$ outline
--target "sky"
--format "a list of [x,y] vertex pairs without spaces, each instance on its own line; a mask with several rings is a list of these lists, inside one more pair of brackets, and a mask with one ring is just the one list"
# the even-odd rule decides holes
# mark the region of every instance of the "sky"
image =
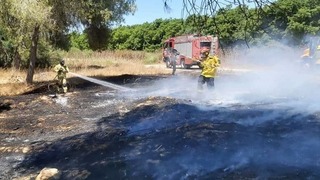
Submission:
[[168,3],[171,9],[170,13],[164,9],[164,4],[163,0],[148,0],[150,1],[142,0],[136,0],[137,9],[134,15],[130,15],[124,16],[125,22],[120,24],[125,25],[129,25],[142,24],[146,22],[150,23],[157,19],[163,18],[161,19],[179,18],[183,18],[182,9],[182,3],[184,3],[180,0],[169,0]]

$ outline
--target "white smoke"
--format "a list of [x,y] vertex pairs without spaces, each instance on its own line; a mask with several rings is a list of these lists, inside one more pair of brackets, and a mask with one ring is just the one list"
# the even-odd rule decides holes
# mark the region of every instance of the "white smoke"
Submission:
[[67,106],[68,104],[68,98],[67,97],[57,96],[59,97],[55,98],[55,102],[63,106]]
[[[289,106],[313,104],[311,109],[320,109],[314,107],[313,100],[318,98],[320,95],[318,90],[319,88],[319,82],[317,81],[319,73],[312,69],[317,67],[307,68],[301,62],[300,58],[302,50],[298,49],[282,48],[273,48],[275,49],[270,48],[256,48],[249,50],[247,56],[241,56],[247,59],[243,61],[247,63],[247,65],[251,70],[250,72],[239,76],[233,77],[233,82],[232,86],[228,80],[231,78],[224,78],[220,80],[217,86],[217,90],[221,87],[222,92],[230,92],[239,90],[246,93],[240,98],[241,102],[273,101],[280,98],[282,102],[287,101]],[[304,108],[309,108],[309,106]]]
[[[316,99],[320,98],[319,83],[319,73],[313,69],[317,67],[306,68],[301,62],[300,57],[303,49],[295,49],[281,46],[283,47],[264,47],[241,50],[237,53],[239,58],[234,61],[243,71],[236,71],[232,69],[225,73],[228,67],[224,66],[224,61],[229,61],[226,59],[222,59],[222,65],[217,77],[215,79],[215,86],[214,90],[210,91],[206,89],[206,84],[204,87],[205,91],[200,94],[197,90],[197,80],[198,76],[188,76],[182,73],[183,70],[177,69],[177,76],[173,76],[168,78],[159,80],[147,87],[142,87],[132,95],[140,97],[155,96],[162,96],[189,100],[195,103],[204,104],[226,105],[238,103],[245,104],[264,102],[271,102],[280,103],[295,107],[301,110],[316,111],[320,110],[320,105],[316,105]],[[239,69],[236,65],[230,65],[235,69]],[[191,70],[196,72],[200,75],[200,70]]]
[[[143,98],[153,96],[161,96],[185,100],[198,107],[200,111],[184,110],[178,108],[174,109],[175,116],[167,112],[156,113],[140,122],[129,127],[131,136],[137,135],[142,136],[155,130],[160,131],[164,129],[178,129],[182,123],[198,123],[209,122],[218,127],[212,131],[221,136],[206,136],[196,139],[196,146],[189,146],[195,142],[192,138],[176,136],[171,137],[172,133],[164,133],[163,136],[168,136],[166,141],[162,141],[161,136],[154,136],[148,140],[144,139],[135,142],[141,146],[132,146],[122,152],[134,165],[153,173],[155,177],[170,179],[177,177],[192,177],[192,175],[204,175],[208,173],[222,170],[228,173],[242,168],[259,166],[257,172],[258,179],[274,175],[269,173],[267,168],[287,167],[310,169],[311,173],[318,171],[319,166],[317,150],[320,146],[319,139],[316,134],[320,131],[309,122],[316,121],[316,112],[320,111],[319,98],[319,73],[313,68],[305,68],[300,61],[301,49],[293,49],[285,47],[263,47],[239,52],[240,56],[236,63],[240,67],[230,66],[236,69],[243,68],[247,71],[220,71],[215,80],[215,90],[205,90],[199,94],[197,90],[197,76],[188,76],[181,73],[182,70],[177,69],[178,75],[156,81],[146,86],[122,95],[131,98]],[[142,151],[150,147],[158,147],[173,154],[160,160],[149,150],[138,154],[134,152]],[[170,151],[177,143],[185,145],[186,149],[175,149]],[[219,123],[224,124],[230,128],[225,131],[219,128]],[[145,158],[156,164],[145,165]],[[199,128],[194,135],[203,133],[203,129]],[[235,123],[239,129],[230,127]],[[228,68],[222,65],[221,70]],[[136,157],[143,153],[144,157]],[[215,140],[216,144],[208,140]],[[174,141],[168,141],[174,137]],[[185,134],[189,133],[187,128]],[[140,147],[145,143],[145,147]]]

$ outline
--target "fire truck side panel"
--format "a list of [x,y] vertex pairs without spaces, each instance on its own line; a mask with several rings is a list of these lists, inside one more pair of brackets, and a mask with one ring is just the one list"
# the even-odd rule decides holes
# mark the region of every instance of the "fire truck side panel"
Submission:
[[[192,65],[196,65],[196,61],[194,61],[194,59],[198,59],[200,55],[200,51],[202,47],[206,46],[210,48],[210,52],[213,54],[219,54],[218,45],[218,39],[217,37],[207,36],[185,35],[181,36],[179,36],[170,38],[166,41],[167,45],[164,46],[164,51],[166,51],[166,48],[169,47],[176,49],[180,54],[177,59],[176,64],[178,65],[182,65],[186,68],[190,68]],[[163,55],[164,59],[168,57],[167,53],[163,53]],[[182,62],[183,59],[183,64]]]
[[197,59],[199,58],[200,54],[200,44],[199,40],[195,40],[193,41],[192,52],[192,58]]
[[176,49],[181,53],[179,54],[183,54],[185,56],[190,57],[192,56],[192,52],[190,50],[192,46],[192,43],[190,42],[186,42],[184,43],[176,44]]
[[180,57],[178,60],[177,64],[181,65],[179,64],[181,64],[181,60],[180,58],[184,58],[185,60],[185,57],[191,57],[192,53],[190,50],[192,46],[191,42],[187,42],[183,43],[179,43],[175,44],[175,49],[177,49],[180,54]]
[[211,53],[218,55],[219,57],[220,53],[219,50],[219,46],[218,37],[213,37],[212,44],[212,50],[213,52]]

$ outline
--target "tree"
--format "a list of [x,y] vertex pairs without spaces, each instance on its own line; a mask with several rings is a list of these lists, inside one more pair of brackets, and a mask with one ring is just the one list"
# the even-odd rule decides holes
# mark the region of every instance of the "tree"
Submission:
[[192,14],[184,19],[158,19],[151,23],[146,23],[141,25],[127,26],[121,26],[112,30],[112,49],[123,49],[146,50],[152,51],[160,47],[162,41],[170,37],[184,34],[199,33],[206,35],[218,35],[221,41],[220,44],[227,48],[232,48],[236,46],[245,46],[249,47],[253,45],[265,45],[276,41],[294,46],[302,43],[305,34],[309,34],[314,35],[319,33],[320,1],[312,0],[278,0],[268,4],[266,2],[263,7],[260,4],[256,6],[242,4],[238,6],[232,5],[226,5],[218,9],[212,17],[210,14]]
[[[33,0],[27,0],[29,1],[21,0],[6,0],[7,5],[10,9],[7,11],[8,15],[7,17],[11,18],[15,22],[13,26],[18,33],[19,36],[16,38],[16,45],[18,46],[23,43],[26,38],[31,37],[31,42],[29,54],[29,66],[27,74],[26,83],[31,84],[32,83],[36,59],[37,51],[37,47],[39,38],[40,28],[42,28],[46,25],[51,24],[50,20],[51,10],[50,6],[48,6],[48,1],[42,0],[43,1]],[[9,32],[13,35],[12,31]],[[11,21],[7,22],[8,23]]]
[[[320,0],[235,0],[231,1],[225,0],[203,0],[199,1],[193,0],[183,0],[183,11],[190,17],[192,14],[192,18],[188,20],[192,25],[193,30],[202,33],[206,30],[205,25],[208,21],[219,35],[222,35],[227,28],[229,31],[238,32],[232,24],[228,24],[220,22],[229,18],[230,12],[225,13],[221,13],[223,9],[232,9],[236,8],[238,17],[241,17],[241,26],[244,27],[243,35],[239,34],[236,36],[240,37],[244,35],[246,43],[247,42],[258,35],[270,34],[268,35],[277,41],[286,38],[295,39],[296,43],[307,33],[315,34],[319,34],[320,30],[319,26],[320,8]],[[164,6],[170,9],[170,0],[164,0]],[[250,28],[254,28],[259,33],[254,33]],[[228,33],[224,35],[226,36],[231,34]]]
[[[99,1],[93,0],[71,0],[67,1],[49,0],[1,0],[0,13],[0,24],[4,29],[6,36],[11,40],[15,50],[20,54],[26,55],[29,62],[29,66],[26,81],[30,85],[33,81],[33,77],[38,51],[38,42],[47,42],[45,41],[38,41],[42,39],[51,39],[49,46],[52,45],[57,48],[64,46],[70,29],[82,25],[86,28],[89,37],[90,45],[95,49],[103,48],[103,44],[108,40],[100,37],[106,37],[110,24],[123,21],[122,15],[135,11],[134,0],[112,0],[114,1],[104,0]],[[96,38],[92,39],[93,35],[96,35],[96,32],[99,32]],[[17,55],[11,57],[22,57]]]
[[[273,0],[235,0],[231,1],[227,0],[199,0],[201,1],[193,0],[183,0],[183,11],[188,15],[186,16],[194,15],[193,17],[194,25],[199,28],[197,30],[202,33],[202,26],[208,19],[212,18],[216,17],[215,16],[219,11],[221,9],[233,7],[238,7],[240,11],[240,12],[246,21],[250,21],[252,20],[248,13],[246,10],[249,6],[255,8],[256,12],[258,15],[258,17],[264,15],[264,7],[270,5],[275,1]],[[170,1],[168,0],[164,0],[164,4],[165,8],[170,9]],[[257,20],[260,18],[256,19]]]
[[303,38],[305,34],[315,35],[319,35],[320,29],[320,20],[319,22],[320,16],[320,2],[318,1],[313,1],[313,3],[311,2],[307,3],[306,6],[299,8],[293,16],[288,17],[288,23],[287,32],[291,32],[292,36],[297,37],[301,40]]
[[86,34],[82,33],[80,33],[75,31],[70,34],[70,41],[71,47],[74,47],[80,50],[85,50],[89,49],[88,43],[88,39]]
[[136,9],[135,0],[98,0],[74,0],[64,1],[50,0],[50,3],[53,8],[53,19],[55,19],[58,28],[51,32],[53,39],[60,39],[55,43],[57,47],[61,47],[65,44],[64,42],[65,34],[69,33],[70,28],[77,28],[81,27],[86,35],[89,44],[89,48],[93,50],[103,50],[107,48],[107,44],[110,40],[111,26],[118,23],[124,21],[123,16],[130,13],[134,13]]

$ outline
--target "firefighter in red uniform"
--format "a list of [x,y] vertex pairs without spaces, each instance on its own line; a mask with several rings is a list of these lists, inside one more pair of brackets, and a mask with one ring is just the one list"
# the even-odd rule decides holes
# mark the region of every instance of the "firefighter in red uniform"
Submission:
[[216,75],[217,69],[220,65],[220,61],[218,57],[216,55],[212,56],[208,55],[210,54],[210,49],[205,47],[206,48],[202,48],[200,52],[200,56],[201,60],[198,60],[198,65],[202,70],[200,75],[198,79],[198,90],[202,90],[205,83],[207,84],[208,89],[212,89],[214,86],[214,79]]

